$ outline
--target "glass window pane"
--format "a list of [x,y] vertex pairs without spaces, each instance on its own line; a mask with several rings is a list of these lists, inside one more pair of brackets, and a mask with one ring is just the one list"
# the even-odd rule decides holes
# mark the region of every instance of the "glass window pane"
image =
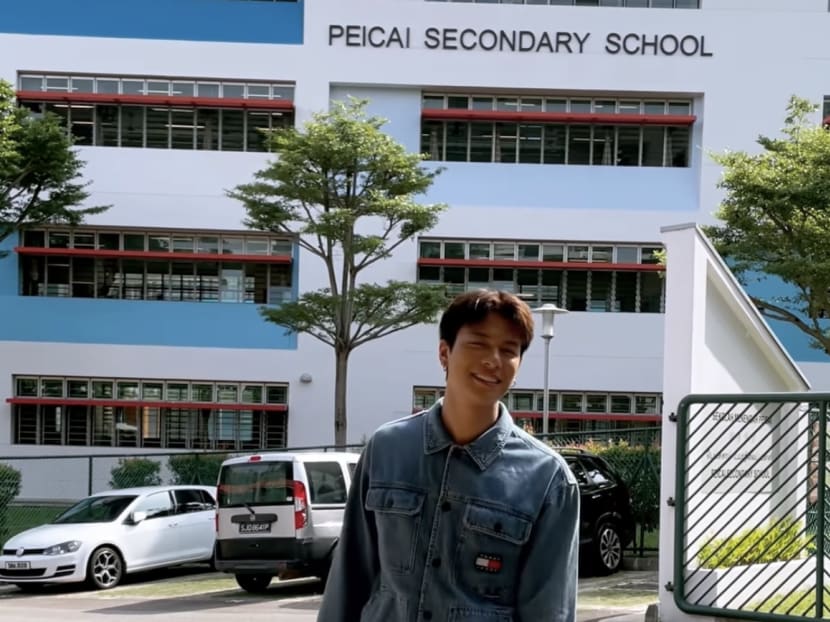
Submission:
[[175,149],[193,149],[195,136],[195,110],[172,109],[170,115],[171,143],[171,147]]
[[469,98],[466,96],[453,96],[451,95],[447,97],[447,108],[454,109],[467,109],[469,106]]
[[19,397],[38,397],[38,382],[36,378],[18,378],[16,381],[16,391],[15,395]]
[[242,396],[241,402],[246,403],[261,404],[263,400],[263,387],[260,385],[243,385]]
[[96,120],[94,144],[100,146],[110,146],[115,147],[119,146],[119,106],[98,105],[95,109]]
[[591,113],[592,104],[591,100],[578,100],[574,99],[569,101],[570,112],[575,113]]
[[70,130],[76,144],[81,145],[92,145],[94,137],[94,116],[95,108],[93,105],[79,104],[72,104],[70,110],[71,125]]
[[689,128],[685,127],[668,127],[666,133],[666,141],[665,145],[666,153],[666,165],[674,167],[685,167],[689,166]]
[[425,258],[441,258],[441,243],[437,241],[420,241],[420,257]]
[[591,147],[591,126],[570,126],[568,129],[568,164],[573,165],[586,165],[590,163]]
[[592,163],[595,165],[610,166],[615,165],[617,159],[616,152],[616,136],[615,127],[611,126],[599,126],[593,128],[593,137],[592,141],[593,145]]
[[68,92],[70,88],[69,85],[69,78],[65,77],[46,77],[46,91]]
[[44,84],[43,78],[40,76],[21,76],[19,83],[21,90],[26,91],[42,91]]
[[492,97],[472,97],[472,110],[486,110],[490,111],[493,110],[493,101],[494,101]]
[[117,385],[117,399],[139,399],[139,386],[138,382],[130,381],[120,381],[116,383]]
[[644,110],[645,114],[665,114],[666,110],[666,102],[660,101],[646,101],[644,104]]
[[214,401],[213,390],[213,384],[192,383],[191,387],[192,393],[192,400],[195,402],[209,403]]
[[657,414],[657,396],[635,396],[635,412],[639,414]]
[[450,122],[446,124],[446,148],[445,159],[448,161],[467,161],[468,157],[467,149],[468,147],[468,140],[469,124],[465,122]]
[[100,78],[96,80],[96,92],[102,94],[119,94],[119,80],[117,79]]
[[564,260],[564,246],[555,244],[542,244],[542,257],[543,261],[560,262]]
[[668,102],[668,114],[673,115],[689,115],[691,112],[691,102]]
[[497,260],[511,260],[515,259],[516,245],[513,243],[497,243],[494,244],[494,258]]
[[147,83],[147,95],[170,95],[170,84],[168,81],[150,80]]
[[518,260],[530,260],[535,261],[539,260],[539,256],[540,244],[526,244],[518,243]]
[[220,111],[212,109],[198,109],[196,112],[196,148],[202,150],[219,150],[219,133]]
[[168,148],[170,135],[170,110],[166,108],[148,108],[146,111],[146,146],[149,148]]
[[195,83],[191,82],[173,82],[172,87],[171,94],[175,96],[181,96],[192,97],[195,92]]
[[245,85],[236,83],[235,84],[227,83],[222,83],[222,97],[230,99],[243,99],[245,96]]
[[616,164],[620,166],[639,166],[640,162],[640,155],[641,131],[639,127],[634,127],[622,126],[617,129],[617,152]]
[[444,145],[444,123],[439,121],[426,121],[422,123],[421,138],[421,153],[426,155],[431,160],[438,161],[443,159]]
[[113,382],[109,380],[92,380],[92,388],[93,398],[98,399],[113,399]]
[[544,126],[543,155],[543,161],[547,164],[563,164],[566,162],[567,128],[565,125],[548,124]]
[[566,308],[571,311],[587,311],[587,272],[579,271],[568,271],[566,285]]
[[596,312],[608,312],[612,311],[611,288],[612,274],[609,272],[597,272],[591,272],[591,286],[589,311]]
[[633,272],[615,272],[615,310],[619,312],[635,312],[637,295],[638,274]]
[[244,146],[244,140],[245,136],[244,129],[244,111],[226,110],[222,110],[221,150],[226,151],[242,151]]
[[449,259],[465,259],[465,243],[461,242],[444,242],[444,258]]
[[50,248],[61,248],[65,249],[70,248],[70,234],[67,232],[49,232],[48,239]]
[[281,386],[269,386],[266,390],[266,403],[271,404],[287,404],[287,387]]
[[443,109],[445,106],[445,99],[443,95],[424,95],[422,99],[422,108],[427,109]]
[[263,152],[268,151],[268,142],[269,136],[268,132],[270,125],[271,112],[255,111],[249,111],[247,114],[247,136],[246,151],[252,151]]
[[216,98],[220,98],[220,87],[219,83],[197,82],[197,93],[199,97]]
[[517,162],[518,148],[518,125],[514,123],[495,123],[495,145],[494,162],[513,163]]
[[203,237],[199,237],[197,241],[197,247],[196,252],[198,253],[219,254],[219,237],[205,236]]
[[419,266],[418,271],[418,280],[427,282],[440,283],[441,281],[441,267],[425,266]]
[[254,84],[247,84],[247,97],[250,99],[270,99],[270,85]]
[[158,382],[152,383],[144,382],[146,383],[142,383],[142,399],[147,400],[153,400],[158,401],[163,399],[163,383]]
[[624,413],[626,414],[631,413],[631,397],[626,395],[610,395],[611,408],[611,412],[620,414]]
[[665,128],[661,127],[644,127],[642,130],[642,166],[663,166],[664,156],[664,148]]
[[527,125],[523,124],[519,126],[519,162],[537,164],[542,161],[542,125]]
[[491,259],[491,247],[490,243],[470,242],[469,245],[469,259]]
[[244,238],[238,238],[222,237],[222,254],[244,254]]
[[607,396],[603,394],[588,394],[586,397],[586,412],[593,413],[607,413]]
[[640,306],[639,311],[645,313],[661,313],[661,302],[663,285],[664,279],[656,272],[640,273]]
[[144,119],[145,107],[121,106],[121,147],[144,147]]
[[593,246],[591,249],[591,262],[596,263],[609,263],[612,261],[613,253],[613,247],[597,246]]
[[189,388],[187,383],[172,383],[168,382],[166,386],[166,399],[169,401],[189,401]]
[[172,240],[172,248],[173,252],[178,253],[192,253],[194,250],[194,238],[190,237],[178,237],[174,236]]
[[579,413],[583,412],[582,399],[582,394],[575,394],[563,393],[561,396],[561,412],[575,412]]
[[269,251],[269,244],[268,240],[262,239],[247,239],[245,243],[245,253],[249,255],[267,255]]
[[491,162],[493,159],[493,141],[494,123],[470,123],[470,162]]
[[550,112],[567,112],[568,102],[564,99],[545,99],[545,111]]
[[639,263],[639,247],[628,247],[622,246],[616,248],[616,263]]

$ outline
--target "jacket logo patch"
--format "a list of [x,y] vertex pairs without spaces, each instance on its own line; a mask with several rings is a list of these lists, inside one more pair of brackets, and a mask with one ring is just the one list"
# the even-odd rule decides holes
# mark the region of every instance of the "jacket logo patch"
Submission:
[[502,568],[502,559],[500,556],[484,554],[479,554],[475,560],[475,566],[477,570],[490,573],[498,573]]

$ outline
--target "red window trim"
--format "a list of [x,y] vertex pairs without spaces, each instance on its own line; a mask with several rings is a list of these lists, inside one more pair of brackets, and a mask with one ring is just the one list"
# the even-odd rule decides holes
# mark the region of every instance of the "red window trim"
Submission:
[[549,123],[562,123],[600,125],[648,125],[671,126],[692,126],[698,118],[694,115],[676,115],[588,113],[533,112],[529,111],[522,112],[457,109],[428,109],[422,109],[422,119],[429,120],[458,120],[481,121],[518,122]]
[[167,251],[138,251],[95,249],[28,247],[18,247],[14,249],[17,254],[24,256],[70,256],[96,258],[183,261],[229,263],[254,263],[277,264],[291,264],[293,260],[290,255],[258,255],[195,253],[183,253]]
[[287,412],[288,408],[286,404],[254,404],[202,402],[153,401],[143,400],[88,399],[64,398],[42,398],[12,397],[5,401],[12,405],[45,405],[78,406],[129,407],[154,408],[191,409],[230,410],[255,410],[273,412]]
[[[575,419],[582,420],[622,421],[645,422],[661,422],[661,415],[639,414],[603,413],[574,413],[552,412],[548,414],[550,419],[559,420]],[[515,411],[510,413],[514,419],[542,419],[542,413],[534,411]]]
[[514,268],[536,268],[597,271],[644,272],[659,272],[665,270],[664,266],[657,264],[602,263],[578,262],[565,262],[518,260],[457,259],[431,258],[418,258],[418,266],[430,266],[434,267],[445,266],[451,267]]
[[82,103],[93,104],[115,104],[149,106],[173,106],[223,108],[237,108],[266,109],[294,111],[294,101],[282,99],[277,100],[197,97],[153,95],[133,95],[90,93],[74,93],[30,91],[17,91],[17,99],[21,101],[44,102]]

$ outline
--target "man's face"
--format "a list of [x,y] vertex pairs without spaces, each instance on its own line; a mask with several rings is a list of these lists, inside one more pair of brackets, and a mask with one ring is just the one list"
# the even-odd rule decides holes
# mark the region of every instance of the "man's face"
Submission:
[[439,344],[439,358],[442,364],[447,370],[447,392],[479,406],[489,406],[501,399],[511,386],[516,375],[521,361],[521,333],[514,324],[497,314],[491,312],[484,320],[476,324],[465,325],[459,331],[452,349],[443,339]]

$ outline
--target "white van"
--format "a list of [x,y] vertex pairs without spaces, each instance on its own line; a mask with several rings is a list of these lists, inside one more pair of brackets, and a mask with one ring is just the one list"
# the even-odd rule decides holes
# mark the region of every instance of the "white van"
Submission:
[[266,453],[228,459],[222,464],[218,479],[216,525],[216,548],[215,563],[217,570],[234,574],[240,587],[254,593],[265,591],[273,577],[288,578],[316,576],[326,580],[331,562],[331,556],[340,534],[347,495],[359,454],[343,452],[311,453]]

